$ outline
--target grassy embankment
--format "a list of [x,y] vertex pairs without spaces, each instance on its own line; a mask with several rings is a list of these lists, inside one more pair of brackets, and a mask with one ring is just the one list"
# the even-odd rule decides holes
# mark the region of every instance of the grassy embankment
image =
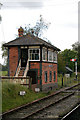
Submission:
[[[22,86],[18,84],[15,84],[7,82],[3,82],[2,85],[2,110],[3,112],[7,111],[11,109],[19,106],[25,104],[32,102],[32,101],[43,97],[50,94],[51,93],[55,91],[51,91],[50,93],[44,93],[42,92],[36,93],[30,90],[25,87]],[[64,86],[63,87],[70,86],[78,82],[74,80],[74,76],[70,77],[72,78],[67,78],[67,80],[64,76],[63,80]],[[58,89],[55,90],[57,90],[61,88],[62,88],[62,77],[61,74],[58,78],[58,87],[59,85]],[[26,93],[26,95],[22,96],[19,95],[20,90],[21,91],[25,91]]]
[[[41,98],[49,94],[38,92],[40,93],[36,93],[32,91],[27,89],[27,88],[22,86],[18,84],[9,83],[5,82],[3,82],[2,87],[2,110],[3,112],[8,111],[8,110],[19,106],[25,104],[30,103],[30,102],[39,98]],[[23,96],[20,96],[19,93],[21,91],[25,91],[27,93]]]

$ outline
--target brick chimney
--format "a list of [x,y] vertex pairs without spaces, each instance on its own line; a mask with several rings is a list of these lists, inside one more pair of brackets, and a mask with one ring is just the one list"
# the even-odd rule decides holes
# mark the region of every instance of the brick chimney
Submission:
[[23,33],[24,31],[22,27],[21,26],[18,30],[18,36],[21,37],[23,36]]

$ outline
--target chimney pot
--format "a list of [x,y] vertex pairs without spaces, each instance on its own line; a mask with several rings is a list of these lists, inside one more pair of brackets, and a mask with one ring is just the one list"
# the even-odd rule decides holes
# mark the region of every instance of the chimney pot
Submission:
[[24,30],[23,29],[21,26],[18,30],[18,34],[20,38],[21,36],[22,38]]

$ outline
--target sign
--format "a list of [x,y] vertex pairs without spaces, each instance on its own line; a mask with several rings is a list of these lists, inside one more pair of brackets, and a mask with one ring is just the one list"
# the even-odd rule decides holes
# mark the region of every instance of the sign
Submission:
[[35,92],[40,92],[40,88],[35,88]]
[[78,60],[76,59],[70,59],[70,61],[76,62]]
[[65,77],[68,78],[70,77],[70,74],[65,74]]
[[23,96],[27,93],[24,91],[20,91],[20,95]]

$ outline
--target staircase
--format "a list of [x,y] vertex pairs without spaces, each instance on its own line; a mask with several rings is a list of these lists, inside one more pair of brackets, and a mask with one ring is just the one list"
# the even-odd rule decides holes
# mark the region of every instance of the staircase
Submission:
[[21,67],[20,70],[19,74],[17,75],[19,76],[23,76],[24,75],[25,67]]
[[[27,73],[29,69],[29,60],[28,58],[27,63],[25,67],[21,67],[21,61],[20,59],[19,64],[16,71],[15,77],[26,77],[27,75]],[[24,79],[20,80],[20,83],[23,84],[29,84],[29,79]],[[29,86],[28,85],[28,87],[29,87]]]
[[26,67],[21,67],[21,61],[20,59],[19,64],[16,72],[15,77],[21,76],[26,77],[27,73],[29,69],[29,58],[27,61]]

